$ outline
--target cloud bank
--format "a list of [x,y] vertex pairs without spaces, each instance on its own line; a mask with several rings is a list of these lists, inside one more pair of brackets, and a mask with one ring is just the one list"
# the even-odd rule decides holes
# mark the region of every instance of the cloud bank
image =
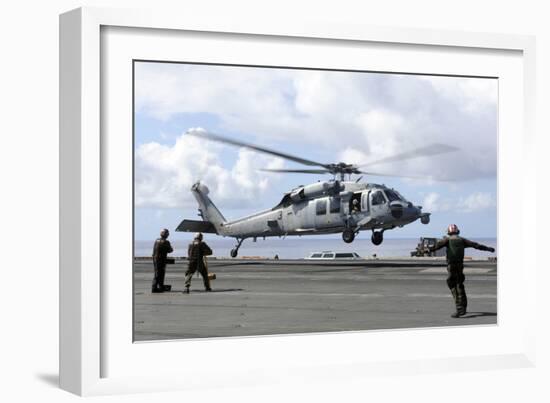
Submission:
[[[434,143],[443,143],[458,147],[461,151],[429,158],[420,158],[398,163],[376,165],[373,171],[459,181],[496,177],[497,102],[497,80],[490,79],[359,73],[157,63],[137,63],[136,68],[136,112],[164,122],[186,114],[208,114],[217,120],[219,134],[243,133],[248,141],[284,144],[288,150],[308,158],[308,150],[330,150],[331,162],[343,161],[361,164]],[[136,203],[141,206],[173,207],[189,203],[182,196],[196,178],[203,178],[221,200],[236,204],[249,203],[263,191],[274,177],[256,172],[255,167],[283,164],[260,155],[242,150],[232,167],[225,167],[218,155],[220,147],[181,136],[173,146],[153,143],[141,145],[136,154]],[[481,195],[472,196],[463,200],[460,208],[465,211],[488,202]]]
[[211,198],[229,208],[247,207],[267,189],[274,178],[268,174],[261,173],[258,168],[282,168],[283,160],[258,155],[245,149],[239,150],[236,161],[231,169],[225,168],[219,156],[220,146],[182,133],[171,147],[155,142],[146,143],[138,147],[135,154],[135,207],[158,207],[162,208],[195,207],[196,203],[190,192],[191,185],[199,179],[207,184],[211,191]]
[[423,209],[428,212],[444,212],[451,211],[463,213],[471,213],[485,210],[496,206],[496,202],[493,196],[487,192],[475,192],[467,196],[462,196],[457,199],[444,196],[436,192],[430,192],[424,197],[423,204]]

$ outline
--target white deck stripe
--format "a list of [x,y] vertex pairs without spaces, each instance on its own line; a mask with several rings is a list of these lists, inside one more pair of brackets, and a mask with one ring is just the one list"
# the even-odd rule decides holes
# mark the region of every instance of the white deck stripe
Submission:
[[[487,273],[492,270],[494,269],[490,268],[466,268],[462,271],[466,274],[483,274]],[[439,267],[435,268],[430,268],[424,269],[419,272],[423,273],[447,273],[447,269],[442,267]]]

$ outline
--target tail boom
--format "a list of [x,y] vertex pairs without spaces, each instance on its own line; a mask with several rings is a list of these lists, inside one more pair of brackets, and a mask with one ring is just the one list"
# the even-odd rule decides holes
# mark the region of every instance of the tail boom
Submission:
[[[199,206],[199,212],[205,223],[206,222],[215,229],[215,233],[219,234],[223,233],[222,227],[226,222],[225,218],[208,196],[209,190],[207,186],[198,182],[192,185],[191,191]],[[203,233],[208,231],[199,231]]]

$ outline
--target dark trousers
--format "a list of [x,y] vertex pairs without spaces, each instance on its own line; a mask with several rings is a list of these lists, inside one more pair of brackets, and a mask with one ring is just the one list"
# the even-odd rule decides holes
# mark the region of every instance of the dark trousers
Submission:
[[195,272],[198,271],[202,277],[205,289],[210,289],[210,282],[208,276],[207,268],[202,264],[197,261],[189,261],[188,269],[185,274],[185,287],[189,288],[191,284],[192,277]]
[[153,292],[158,291],[164,291],[164,282],[166,270],[166,265],[164,262],[154,261],[154,277],[152,285],[152,290]]
[[452,293],[456,308],[457,312],[462,313],[462,314],[466,313],[467,303],[467,298],[464,285],[465,277],[463,273],[464,267],[462,263],[450,263],[447,267],[448,275],[447,280],[447,284]]

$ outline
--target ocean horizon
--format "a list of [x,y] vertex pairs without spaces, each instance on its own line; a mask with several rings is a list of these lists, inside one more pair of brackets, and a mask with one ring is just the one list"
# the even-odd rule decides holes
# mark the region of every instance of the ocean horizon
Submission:
[[[314,252],[323,251],[346,252],[355,252],[363,257],[371,257],[375,255],[379,257],[410,257],[410,252],[414,250],[420,238],[393,238],[385,239],[381,245],[375,246],[369,238],[357,239],[351,244],[344,243],[341,239],[331,238],[318,238],[320,239],[287,237],[286,239],[280,238],[258,238],[256,243],[251,239],[245,239],[239,250],[239,257],[250,256],[268,258],[273,258],[276,254],[281,259],[298,259],[303,258]],[[229,257],[230,250],[237,244],[233,238],[214,238],[206,237],[205,242],[212,248],[214,257]],[[150,240],[135,240],[134,245],[134,257],[151,256],[154,239]],[[190,240],[170,240],[174,251],[170,256],[181,257],[187,256],[187,248]],[[466,256],[483,258],[481,257],[497,256],[498,249],[494,254],[469,248],[466,251]],[[472,240],[497,249],[497,238],[468,238]]]

